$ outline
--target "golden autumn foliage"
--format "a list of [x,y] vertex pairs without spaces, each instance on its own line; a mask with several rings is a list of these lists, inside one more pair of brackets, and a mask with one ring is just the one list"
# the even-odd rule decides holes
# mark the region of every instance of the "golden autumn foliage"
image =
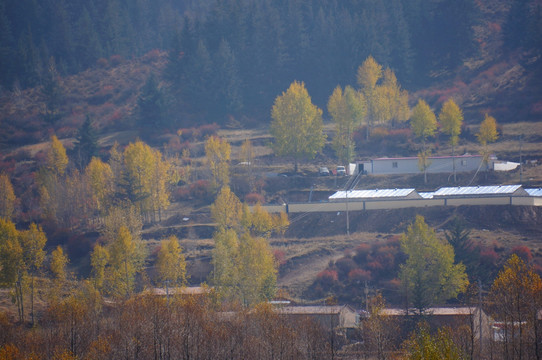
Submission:
[[92,270],[91,274],[95,289],[99,291],[103,290],[104,283],[106,276],[106,267],[109,261],[109,253],[107,249],[99,244],[96,244],[91,254],[91,262],[90,260]]
[[413,107],[412,114],[410,120],[411,124],[411,128],[415,136],[416,136],[422,139],[424,143],[428,137],[434,136],[437,126],[436,116],[435,115],[429,106],[424,100],[420,99],[414,108]]
[[114,192],[114,174],[109,164],[105,163],[98,158],[93,157],[85,170],[85,175],[89,184],[91,191],[93,202],[99,214],[103,216],[112,204]]
[[161,218],[161,211],[169,206],[169,193],[166,186],[169,180],[169,176],[170,164],[164,160],[162,155],[158,150],[154,150],[140,140],[130,144],[126,148],[123,155],[126,196],[130,201],[138,206],[142,215],[150,216],[154,219],[157,212]]
[[239,226],[242,210],[242,204],[235,194],[231,191],[229,187],[225,186],[220,191],[217,196],[215,201],[211,206],[211,215],[217,224],[218,229],[236,228]]
[[0,218],[11,219],[15,211],[15,207],[16,197],[14,192],[13,187],[8,175],[1,173],[0,176]]
[[489,302],[494,318],[503,323],[502,334],[502,343],[498,350],[501,352],[503,358],[512,360],[526,358],[530,359],[539,358],[542,354],[540,346],[540,339],[542,339],[542,331],[539,324],[538,313],[542,305],[542,280],[533,268],[516,255],[514,253],[508,260],[492,284],[489,296]]
[[419,161],[419,168],[424,174],[424,182],[427,183],[427,167],[430,165],[428,159],[430,154],[430,150],[426,148],[426,142],[427,138],[434,136],[437,128],[437,121],[435,115],[429,106],[424,100],[420,99],[417,104],[413,109],[410,121],[411,128],[415,136],[422,139],[422,148],[418,155]]
[[479,132],[476,135],[479,142],[482,146],[486,146],[488,143],[495,142],[498,138],[497,126],[496,119],[492,116],[485,114],[485,117],[480,126]]
[[287,217],[267,213],[259,204],[255,205],[251,211],[247,204],[242,205],[237,197],[228,187],[224,187],[211,207],[211,213],[217,224],[217,230],[213,236],[215,243],[212,262],[214,268],[212,276],[212,281],[226,299],[240,302],[245,305],[253,304],[270,298],[274,293],[276,285],[276,276],[277,272],[274,257],[267,239],[273,231],[283,233],[288,225]]
[[458,138],[461,132],[461,127],[464,119],[463,114],[461,110],[454,100],[450,98],[444,103],[438,116],[442,132],[450,136],[450,142],[453,150],[453,146],[457,145]]
[[400,87],[394,72],[388,68],[382,70],[382,66],[370,55],[358,69],[357,76],[358,85],[365,98],[367,110],[365,119],[367,123],[367,138],[369,137],[370,129],[376,124],[384,124],[398,122],[403,122],[409,119],[410,109],[408,103],[408,92]]
[[54,134],[51,138],[51,143],[50,147],[47,152],[47,169],[53,174],[57,176],[63,176],[65,172],[66,168],[68,164],[68,159],[65,148]]
[[128,297],[132,292],[134,288],[135,275],[140,269],[140,265],[137,260],[137,250],[136,245],[128,228],[121,225],[116,238],[109,246],[110,262],[110,274],[109,272],[110,291],[116,295],[122,297]]
[[53,276],[53,279],[58,286],[62,286],[65,282],[67,278],[67,272],[66,267],[69,262],[69,260],[67,256],[60,245],[51,253],[50,269]]
[[377,83],[382,75],[382,66],[376,62],[376,60],[371,56],[369,56],[358,69],[357,74],[357,81],[359,86],[366,91],[371,91],[375,88]]
[[355,153],[353,135],[355,129],[365,116],[366,112],[366,108],[365,97],[360,92],[356,92],[352,87],[347,86],[343,92],[340,86],[337,86],[328,100],[328,110],[335,124],[335,135],[333,139],[333,147],[337,156],[342,163],[346,163],[351,162]]
[[229,167],[229,163],[231,156],[231,149],[230,145],[227,141],[216,136],[210,136],[205,143],[205,152],[207,160],[213,176],[213,185],[218,188],[229,185],[230,178]]
[[414,223],[409,226],[407,232],[402,235],[400,241],[402,251],[406,254],[407,260],[400,268],[400,278],[407,293],[408,300],[420,314],[428,307],[455,297],[466,289],[469,282],[463,264],[454,264],[455,255],[453,247],[445,240],[438,238],[434,230],[428,226],[422,216],[417,215]]
[[322,110],[313,104],[303,82],[294,81],[287,90],[275,99],[271,114],[273,120],[271,124],[271,133],[275,140],[274,145],[274,151],[279,156],[291,156],[294,161],[294,168],[297,173],[298,167],[298,162],[304,158],[312,158],[323,148],[326,137],[323,130]]
[[454,181],[456,181],[455,154],[455,146],[457,145],[463,122],[464,117],[462,111],[456,103],[450,97],[443,105],[439,114],[439,119],[441,127],[441,131],[445,134],[450,135],[450,143],[452,147],[453,165]]
[[186,261],[177,237],[172,235],[167,240],[162,240],[160,249],[157,256],[157,260],[156,264],[160,281],[165,284],[167,281],[169,286],[183,286],[186,282]]

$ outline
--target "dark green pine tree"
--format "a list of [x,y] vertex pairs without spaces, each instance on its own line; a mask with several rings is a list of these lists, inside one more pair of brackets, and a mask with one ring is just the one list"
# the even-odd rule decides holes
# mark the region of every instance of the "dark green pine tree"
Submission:
[[527,0],[513,0],[510,8],[507,19],[503,27],[503,31],[505,43],[505,48],[508,50],[514,50],[524,45],[528,36],[528,26],[530,15],[530,11],[529,9],[531,1]]
[[142,136],[149,134],[149,130],[152,131],[159,129],[163,129],[167,124],[166,109],[166,98],[164,93],[160,87],[157,79],[155,75],[151,74],[142,88],[138,100],[138,113],[139,123],[143,131]]
[[97,155],[98,147],[98,139],[95,128],[93,127],[91,119],[89,115],[87,115],[85,120],[81,126],[78,131],[74,148],[74,154],[76,162],[78,165],[80,170],[84,169],[88,164],[92,158],[92,157]]
[[15,44],[11,29],[11,24],[5,12],[5,6],[2,2],[0,5],[0,69],[3,69],[0,73],[0,84],[10,87],[15,79],[14,65],[15,57]]
[[452,220],[450,229],[445,232],[445,236],[447,240],[452,246],[454,248],[455,256],[455,262],[457,263],[462,262],[467,268],[467,273],[471,274],[478,264],[478,260],[475,255],[475,246],[470,238],[471,231],[467,229],[463,220],[457,217]]
[[86,68],[93,65],[103,54],[103,50],[101,46],[98,34],[91,19],[89,12],[85,6],[82,12],[76,26],[78,30],[76,34],[76,43],[75,52],[77,57],[76,61],[80,66],[80,68]]
[[59,74],[56,69],[55,60],[51,56],[47,70],[43,79],[43,83],[41,91],[43,99],[45,103],[45,110],[43,114],[43,117],[46,122],[52,125],[58,121],[61,117],[60,107],[63,100],[63,93],[58,81]]
[[203,111],[207,110],[213,106],[215,90],[212,87],[212,74],[213,66],[209,52],[203,40],[200,40],[194,54],[187,56],[186,65],[183,69],[183,80],[184,78],[183,94],[195,111]]
[[216,93],[216,106],[215,110],[218,115],[234,114],[239,112],[243,107],[243,102],[241,96],[241,82],[238,71],[235,56],[227,41],[223,39],[220,44],[215,58],[214,67],[215,73],[214,77]]
[[31,32],[29,30],[22,33],[18,40],[17,55],[17,60],[15,66],[18,79],[23,87],[34,86],[39,82],[38,70],[40,67],[40,58],[38,50],[34,44]]

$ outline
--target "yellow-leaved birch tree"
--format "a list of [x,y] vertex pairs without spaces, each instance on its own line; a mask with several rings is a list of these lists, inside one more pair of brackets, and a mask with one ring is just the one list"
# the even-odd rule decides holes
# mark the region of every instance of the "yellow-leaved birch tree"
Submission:
[[430,152],[426,147],[426,142],[427,138],[434,136],[437,128],[437,123],[435,115],[429,106],[424,100],[420,99],[417,104],[413,109],[410,121],[411,128],[415,136],[422,140],[422,149],[418,155],[419,159],[420,170],[424,172],[424,182],[427,183],[427,167],[430,165],[428,159]]
[[323,148],[326,137],[323,130],[322,110],[313,104],[303,82],[294,81],[286,91],[276,98],[271,112],[272,120],[270,131],[275,140],[274,145],[274,151],[279,156],[291,156],[294,161],[294,171],[297,172],[299,161],[305,158],[313,158]]
[[1,173],[0,176],[0,218],[11,219],[14,214],[15,210],[15,206],[16,198],[13,187],[8,175]]
[[346,164],[352,161],[355,151],[355,145],[353,139],[353,135],[356,125],[365,117],[366,107],[365,98],[360,92],[356,92],[352,87],[347,86],[343,92],[340,86],[337,86],[330,97],[328,103],[327,107],[335,125],[335,135],[332,142],[333,147],[337,156],[342,163]]
[[439,114],[439,119],[441,127],[441,131],[445,134],[447,134],[450,138],[449,142],[452,147],[452,154],[453,166],[454,182],[457,182],[456,174],[455,159],[455,146],[457,145],[463,121],[463,114],[461,110],[454,100],[450,98],[443,105]]
[[489,163],[490,151],[488,144],[494,142],[498,139],[497,123],[495,118],[485,113],[485,117],[480,126],[479,131],[476,135],[479,142],[482,146],[481,152],[483,159],[483,163],[486,164],[486,168],[489,167]]
[[216,136],[210,136],[205,144],[205,152],[213,177],[213,185],[217,188],[221,188],[229,185],[230,177],[229,164],[231,156],[231,146],[227,141]]

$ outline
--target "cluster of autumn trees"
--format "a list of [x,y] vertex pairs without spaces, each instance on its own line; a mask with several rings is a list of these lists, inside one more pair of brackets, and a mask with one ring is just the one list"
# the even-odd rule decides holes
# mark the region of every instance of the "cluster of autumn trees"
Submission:
[[251,211],[247,204],[243,205],[226,185],[220,191],[214,203],[211,207],[211,214],[217,225],[213,238],[215,242],[212,261],[213,265],[212,282],[228,301],[234,300],[249,305],[272,299],[276,291],[277,269],[276,260],[267,241],[273,232],[283,235],[289,225],[288,216],[284,213],[273,215],[266,212],[259,204],[255,205]]
[[[372,356],[378,359],[463,359],[482,358],[505,359],[538,359],[541,355],[540,321],[536,317],[542,304],[542,281],[532,268],[517,256],[512,256],[505,264],[484,299],[483,308],[499,323],[500,335],[496,338],[485,332],[481,343],[478,337],[479,328],[467,319],[456,327],[430,327],[431,314],[418,314],[403,322],[382,314],[386,304],[381,295],[371,296],[368,316],[362,319],[358,332],[364,341],[350,347],[341,347],[348,341],[342,333],[324,327],[308,318],[295,320],[281,315],[269,304],[254,302],[249,307],[225,306],[213,290],[198,297],[177,294],[167,297],[146,293],[106,300],[90,280],[76,284],[52,297],[33,328],[18,326],[6,313],[0,313],[0,359],[31,358],[42,359],[178,358],[208,358],[219,359],[272,358],[327,359],[339,356]],[[414,223],[405,238],[423,228],[423,224]],[[474,293],[474,298],[466,300],[468,306],[479,306],[478,294]],[[478,316],[473,307],[471,318]]]
[[[88,147],[83,145],[85,136],[80,135],[75,151],[81,171],[74,166],[68,167],[69,161],[63,144],[53,135],[47,150],[44,163],[37,172],[36,179],[42,213],[41,220],[45,223],[75,229],[97,229],[101,235],[90,253],[91,272],[88,280],[96,292],[119,299],[129,297],[146,283],[149,248],[141,239],[141,230],[144,222],[154,222],[162,219],[162,211],[168,207],[171,187],[190,172],[189,166],[180,167],[176,158],[165,159],[161,152],[140,141],[128,144],[121,152],[116,144],[109,151],[109,160],[105,162],[96,156],[88,157]],[[284,234],[289,223],[286,214],[270,215],[258,203],[252,210],[241,202],[229,189],[230,174],[229,167],[231,148],[229,142],[211,135],[205,142],[205,152],[211,175],[213,189],[221,189],[211,209],[211,215],[217,224],[214,239],[213,261],[214,269],[211,281],[217,288],[221,296],[230,301],[252,304],[271,298],[275,293],[277,264],[268,242],[271,233]],[[25,320],[23,291],[30,283],[32,300],[34,276],[42,273],[47,238],[41,228],[32,223],[30,230],[18,231],[10,218],[14,217],[16,200],[12,186],[7,175],[1,174],[0,179],[3,188],[1,206],[5,228],[0,243],[0,268],[4,273],[2,285],[13,289],[19,309],[20,322]],[[172,236],[162,241],[156,254],[154,283],[174,287],[186,285],[186,263],[178,239]],[[50,256],[50,271],[67,282],[65,267],[68,261],[60,246]],[[254,155],[250,141],[246,141],[241,148],[241,158],[251,162]],[[26,260],[37,246],[41,255],[32,255],[32,260]],[[57,255],[62,257],[63,261],[57,261]]]
[[126,300],[106,303],[91,287],[82,286],[67,297],[49,306],[43,315],[39,327],[29,329],[13,324],[5,314],[0,314],[0,359],[30,358],[35,359],[178,359],[271,359],[278,358],[301,359],[327,359],[337,356],[340,346],[336,336],[309,319],[293,321],[280,316],[267,304],[261,304],[252,308],[220,308],[213,295],[193,298],[172,295],[168,298],[147,294],[136,296]]
[[[539,359],[542,355],[542,329],[539,314],[542,307],[542,280],[528,257],[523,258],[514,253],[504,263],[484,292],[478,284],[471,284],[480,274],[467,273],[463,261],[468,260],[467,247],[466,239],[458,239],[469,234],[457,229],[447,233],[446,239],[438,237],[433,229],[429,228],[420,215],[399,239],[400,251],[398,255],[393,239],[379,246],[359,246],[352,259],[344,258],[335,262],[334,267],[321,273],[315,284],[327,288],[328,292],[320,292],[318,296],[334,296],[340,300],[343,296],[330,283],[339,279],[332,276],[333,271],[348,272],[348,291],[357,294],[363,294],[364,283],[376,284],[376,280],[371,279],[370,272],[349,267],[352,262],[363,262],[376,273],[384,270],[386,277],[376,287],[378,291],[367,299],[367,293],[355,299],[366,304],[370,316],[363,322],[364,350],[379,359],[394,358],[395,351],[403,352],[406,359],[460,359],[485,358],[508,359]],[[435,318],[436,326],[429,308],[444,305],[449,299],[471,309],[470,319],[445,327]],[[409,309],[410,319],[398,320],[381,312],[387,307],[382,293],[388,293],[387,297],[403,303],[402,309]],[[478,324],[479,307],[492,318],[495,323]],[[390,276],[398,276],[399,281],[392,290],[392,281],[387,281]],[[402,293],[402,300],[397,299],[394,292]],[[453,240],[453,246],[446,240]]]
[[[335,132],[332,142],[332,146],[339,161],[344,164],[353,161],[356,154],[354,132],[365,125],[367,140],[374,125],[393,127],[410,119],[410,127],[415,137],[421,141],[419,154],[420,170],[424,172],[424,178],[427,183],[427,168],[430,164],[431,151],[427,143],[428,139],[435,136],[440,123],[440,131],[449,137],[449,141],[452,148],[452,156],[455,156],[455,148],[458,143],[464,119],[462,111],[452,98],[443,103],[438,119],[427,103],[420,98],[414,108],[410,109],[408,92],[402,89],[393,71],[389,67],[385,69],[370,56],[358,67],[357,77],[359,90],[347,85],[344,89],[337,85],[327,103],[327,109],[335,126]],[[287,90],[277,97],[271,111],[272,120],[271,133],[275,139],[274,147],[276,155],[293,157],[295,172],[301,159],[312,158],[324,147],[326,137],[323,131],[322,110],[313,104],[303,82],[294,81]],[[490,154],[488,143],[494,142],[498,137],[496,119],[486,114],[477,136],[480,143],[483,147],[482,152],[486,164]],[[454,180],[455,178],[455,158],[454,160]]]

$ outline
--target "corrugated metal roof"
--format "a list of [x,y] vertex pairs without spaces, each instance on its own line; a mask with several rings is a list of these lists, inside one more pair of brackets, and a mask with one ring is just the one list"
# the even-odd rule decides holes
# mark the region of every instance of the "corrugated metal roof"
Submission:
[[[441,316],[466,315],[469,316],[473,314],[477,311],[478,307],[459,307],[457,308],[429,308],[424,311],[424,314],[428,315]],[[403,316],[406,314],[404,309],[391,308],[381,309],[380,313],[381,315],[396,316]],[[412,309],[414,310],[409,311],[409,315],[413,315],[416,310]]]
[[[410,189],[386,189],[364,190],[348,190],[348,199],[361,199],[382,198],[401,197],[405,197],[409,195],[416,190],[412,188]],[[329,197],[330,200],[345,199],[346,197],[346,191],[339,191]]]
[[533,188],[531,189],[525,189],[525,190],[530,196],[541,197],[542,197],[542,188]]
[[507,195],[512,194],[522,187],[519,185],[500,185],[498,186],[480,186],[458,187],[445,187],[441,188],[434,192],[434,196],[448,196],[483,195]]
[[340,313],[343,309],[347,309],[352,311],[348,306],[343,305],[341,306],[292,306],[280,307],[276,310],[280,313],[285,314],[298,314],[302,315],[317,314],[336,314]]
[[[458,155],[454,156],[431,156],[427,158],[430,159],[453,159],[453,158],[457,159],[480,158],[481,158],[481,155]],[[395,160],[418,160],[418,157],[384,157],[380,158],[376,158],[367,161],[374,161]]]
[[432,199],[434,195],[434,192],[419,192],[418,194],[424,199]]

